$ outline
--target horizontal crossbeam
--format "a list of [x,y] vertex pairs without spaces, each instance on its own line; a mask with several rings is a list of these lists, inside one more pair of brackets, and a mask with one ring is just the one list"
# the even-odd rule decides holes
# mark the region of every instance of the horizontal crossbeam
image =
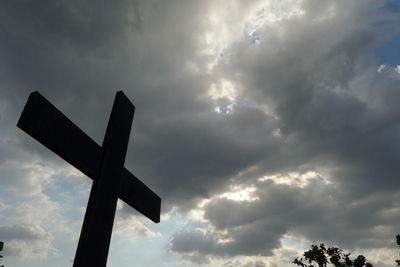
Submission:
[[[40,94],[37,92],[32,92],[29,97],[26,105],[17,124],[17,126],[33,137],[90,178],[96,180],[100,171],[102,152],[102,148],[93,140]],[[134,208],[157,224],[160,220],[161,198],[157,195],[128,170],[125,167],[122,173],[122,181],[118,197],[129,205]]]

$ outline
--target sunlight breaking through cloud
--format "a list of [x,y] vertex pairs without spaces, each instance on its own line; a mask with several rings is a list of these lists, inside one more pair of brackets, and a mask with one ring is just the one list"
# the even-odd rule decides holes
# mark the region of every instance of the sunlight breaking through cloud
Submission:
[[308,185],[310,181],[317,179],[319,179],[323,180],[326,184],[330,184],[331,182],[326,178],[319,173],[315,171],[310,171],[303,173],[293,172],[285,174],[280,174],[274,175],[264,176],[258,179],[257,181],[261,182],[265,182],[266,181],[271,180],[278,184],[285,184],[300,187],[304,187]]
[[244,186],[232,186],[230,191],[224,193],[219,196],[220,198],[224,198],[240,202],[241,201],[245,201],[250,202],[255,201],[259,199],[259,197],[253,195],[256,190],[256,187],[254,186],[242,187]]

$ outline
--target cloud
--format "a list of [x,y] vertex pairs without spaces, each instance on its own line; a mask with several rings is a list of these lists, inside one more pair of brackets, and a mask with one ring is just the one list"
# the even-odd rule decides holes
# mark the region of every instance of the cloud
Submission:
[[136,239],[142,237],[152,238],[160,236],[160,233],[153,232],[149,228],[150,220],[144,217],[140,214],[136,214],[132,212],[132,208],[128,206],[121,201],[118,201],[117,205],[117,209],[115,217],[115,220],[113,228],[113,234],[117,235],[123,238],[131,240]]
[[47,232],[41,227],[39,225],[31,224],[21,224],[23,225],[0,226],[0,235],[5,244],[4,247],[4,256],[13,256],[18,258],[23,261],[35,259],[42,259],[47,257],[49,253],[56,254],[57,250],[52,246],[53,236],[51,233]]
[[237,266],[250,267],[266,267],[265,263],[261,261],[258,260],[252,261],[251,260],[244,263],[239,260],[231,260],[227,262],[226,262],[220,266],[225,267],[233,267]]
[[255,261],[253,262],[249,262],[243,265],[245,267],[266,267],[266,265],[261,261]]
[[198,254],[216,258],[221,257],[231,257],[236,255],[259,256],[273,256],[282,246],[282,239],[287,235],[303,237],[309,240],[320,240],[346,248],[375,248],[388,246],[387,240],[393,239],[397,229],[398,209],[395,204],[400,195],[397,193],[390,195],[375,194],[358,199],[318,176],[309,178],[306,184],[301,185],[282,183],[278,180],[268,179],[259,180],[255,186],[256,190],[252,192],[253,200],[230,199],[226,197],[215,197],[204,205],[202,222],[193,223],[189,222],[186,227],[174,235],[170,242],[170,250],[185,255]]
[[24,197],[34,196],[42,193],[43,188],[45,184],[50,182],[50,177],[55,174],[52,169],[44,167],[37,163],[32,163],[16,161],[7,161],[0,165],[0,170],[2,174],[2,182],[7,190],[13,191],[14,193],[19,194]]

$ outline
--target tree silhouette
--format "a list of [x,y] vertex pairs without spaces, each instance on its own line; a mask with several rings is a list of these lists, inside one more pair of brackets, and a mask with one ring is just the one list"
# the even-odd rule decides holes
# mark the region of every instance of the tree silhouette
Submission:
[[343,250],[337,247],[328,247],[327,249],[323,243],[319,245],[312,245],[310,250],[303,253],[303,257],[294,259],[293,263],[299,266],[304,267],[327,267],[329,263],[336,267],[373,267],[373,265],[367,262],[366,259],[363,255],[359,255],[356,259],[352,260],[349,257],[351,253],[344,253]]
[[[397,244],[399,247],[400,249],[400,235],[396,235],[396,240]],[[395,260],[396,264],[396,266],[400,267],[400,253],[399,255],[399,259]]]
[[[0,251],[2,251],[3,250],[4,242],[0,241]],[[3,258],[2,254],[1,256],[0,254],[0,261],[1,259],[2,258]],[[0,267],[4,267],[4,265],[1,265]]]
[[[325,246],[322,242],[320,245],[312,245],[310,250],[306,251],[301,258],[297,257],[292,263],[296,264],[302,267],[324,267],[329,266],[326,264],[333,264],[334,267],[373,267],[373,265],[367,262],[365,257],[363,255],[359,255],[356,259],[352,260],[349,257],[351,253],[344,253],[341,248],[335,247],[331,247],[325,248]],[[400,233],[396,237],[396,242],[400,249]],[[395,262],[397,267],[400,267],[400,251],[399,253],[399,258]]]

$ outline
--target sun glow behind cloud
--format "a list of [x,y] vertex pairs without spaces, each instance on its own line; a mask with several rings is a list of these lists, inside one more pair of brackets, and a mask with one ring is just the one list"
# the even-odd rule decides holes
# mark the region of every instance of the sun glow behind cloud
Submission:
[[[240,2],[231,2],[229,3],[217,1],[211,6],[209,12],[206,16],[205,23],[204,40],[202,48],[199,53],[206,58],[206,73],[215,76],[217,81],[211,82],[208,94],[211,99],[215,101],[215,112],[223,114],[230,114],[239,100],[237,98],[238,94],[235,83],[228,77],[219,77],[218,73],[214,73],[215,69],[222,60],[229,61],[232,47],[241,43],[252,44],[263,41],[258,30],[266,25],[273,26],[281,21],[303,16],[305,12],[301,7],[301,1],[297,0],[287,0],[285,1],[269,1],[253,2],[252,5],[240,6]],[[199,68],[190,63],[187,67],[198,73]],[[269,109],[267,113],[271,113]]]
[[285,174],[281,174],[266,176],[257,179],[258,182],[264,182],[269,180],[273,181],[278,184],[285,184],[293,186],[301,187],[302,188],[306,186],[312,181],[316,179],[320,179],[322,180],[327,184],[331,184],[331,182],[321,174],[315,171],[310,171],[303,173],[293,172]]
[[204,38],[204,43],[200,53],[208,58],[207,71],[210,73],[222,58],[229,58],[231,46],[243,42],[248,42],[255,43],[261,40],[258,30],[266,25],[272,26],[282,21],[302,16],[306,13],[301,7],[302,0],[292,0],[278,1],[268,0],[270,1],[253,2],[253,5],[240,6],[242,3],[234,1],[230,2],[220,1],[215,1],[211,7],[205,20],[206,28],[203,34]]
[[219,196],[219,198],[225,198],[231,200],[238,201],[236,202],[245,201],[250,202],[258,200],[259,198],[253,194],[256,190],[256,186],[246,186],[248,187],[240,186],[232,186],[230,191],[224,193]]

